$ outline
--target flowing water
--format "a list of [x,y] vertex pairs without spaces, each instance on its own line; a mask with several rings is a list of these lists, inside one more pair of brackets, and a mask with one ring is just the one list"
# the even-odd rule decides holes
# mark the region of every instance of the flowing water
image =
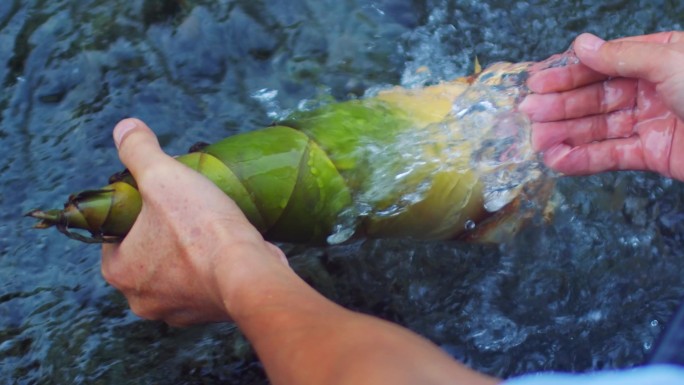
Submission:
[[[183,153],[194,141],[213,141],[231,134],[268,125],[274,117],[317,99],[356,97],[385,85],[421,86],[469,73],[476,55],[481,62],[538,60],[565,50],[575,35],[588,30],[607,38],[683,28],[684,5],[676,1],[586,1],[290,0],[286,1],[132,0],[5,0],[0,3],[0,137],[2,181],[0,195],[0,376],[4,384],[260,384],[268,382],[247,341],[229,324],[176,329],[154,322],[141,321],[129,312],[124,299],[100,279],[98,248],[69,240],[55,232],[32,232],[31,221],[21,219],[22,212],[60,202],[69,192],[101,184],[120,167],[110,139],[111,128],[121,117],[136,116],[148,121],[169,153]],[[552,222],[535,221],[510,242],[498,246],[466,245],[453,242],[369,241],[323,248],[285,247],[294,265],[320,292],[348,307],[394,321],[431,339],[456,358],[483,372],[504,377],[540,370],[583,371],[629,367],[643,362],[683,294],[684,191],[680,183],[646,173],[612,173],[597,176],[558,179],[559,204]]]

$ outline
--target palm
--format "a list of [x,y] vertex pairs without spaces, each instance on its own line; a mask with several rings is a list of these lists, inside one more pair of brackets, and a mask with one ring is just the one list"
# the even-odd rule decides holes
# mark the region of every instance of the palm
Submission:
[[[637,143],[635,151],[626,153],[624,157],[633,158],[626,167],[619,167],[619,169],[638,169],[658,172],[666,176],[684,179],[684,168],[680,166],[684,160],[684,148],[683,144],[684,122],[675,115],[664,101],[654,91],[637,97],[634,117],[635,121],[633,136],[626,140],[632,140]],[[640,80],[641,88],[655,90],[654,85]]]
[[[634,72],[645,76],[622,76],[621,67],[598,72],[583,64],[575,64],[549,69],[548,61],[538,64],[538,72],[531,77],[529,83],[531,89],[538,93],[530,95],[520,107],[533,121],[532,141],[536,150],[544,152],[545,162],[552,168],[570,175],[589,174],[611,170],[649,170],[684,180],[684,126],[682,106],[684,101],[684,75],[676,71],[674,76],[667,76],[668,72],[656,66]],[[652,40],[656,38],[651,36],[640,39]],[[663,39],[666,35],[658,35],[657,39]]]
[[[670,157],[675,139],[684,129],[684,123],[674,115],[658,95],[654,85],[643,80],[623,79],[612,79],[569,91],[544,95],[537,100],[538,105],[531,114],[534,121],[533,142],[537,150],[545,150],[557,145],[565,145],[556,150],[569,150],[561,160],[556,152],[549,154],[560,161],[549,165],[567,174],[588,174],[609,170],[627,169],[638,170],[650,170],[669,175],[676,173],[670,165],[677,164],[676,159]],[[684,157],[681,152],[674,152],[678,158]]]

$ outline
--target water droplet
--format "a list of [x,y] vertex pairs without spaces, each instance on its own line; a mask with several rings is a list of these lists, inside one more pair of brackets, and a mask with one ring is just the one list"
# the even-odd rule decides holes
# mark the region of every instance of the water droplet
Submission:
[[278,90],[272,90],[265,88],[263,88],[252,94],[251,96],[255,99],[262,102],[272,101],[276,98],[278,94]]
[[327,242],[331,245],[339,244],[344,242],[351,238],[354,234],[355,230],[352,228],[339,228],[327,238]]
[[657,327],[659,324],[658,320],[652,320],[650,323],[651,326],[653,327]]
[[471,231],[475,229],[477,225],[476,225],[475,221],[469,219],[469,220],[466,221],[464,226],[467,231]]
[[263,88],[251,94],[251,97],[261,104],[265,108],[267,112],[267,116],[274,120],[279,120],[284,118],[289,115],[290,111],[282,109],[279,105],[277,100],[278,92],[277,90],[272,90],[267,88]]

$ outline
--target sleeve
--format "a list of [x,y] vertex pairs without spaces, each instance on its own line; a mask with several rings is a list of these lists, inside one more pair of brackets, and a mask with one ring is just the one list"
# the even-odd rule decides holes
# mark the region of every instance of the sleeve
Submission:
[[548,373],[532,374],[509,379],[500,385],[546,385],[550,384],[559,385],[680,385],[684,384],[684,367],[673,366],[669,365],[653,365],[624,370],[599,372],[584,374]]

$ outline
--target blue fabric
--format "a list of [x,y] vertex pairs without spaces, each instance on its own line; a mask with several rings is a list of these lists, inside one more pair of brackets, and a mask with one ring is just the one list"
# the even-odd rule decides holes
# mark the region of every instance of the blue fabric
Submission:
[[671,366],[665,365],[653,365],[624,370],[599,372],[584,374],[550,373],[531,374],[520,377],[508,379],[500,385],[684,385],[684,367]]

